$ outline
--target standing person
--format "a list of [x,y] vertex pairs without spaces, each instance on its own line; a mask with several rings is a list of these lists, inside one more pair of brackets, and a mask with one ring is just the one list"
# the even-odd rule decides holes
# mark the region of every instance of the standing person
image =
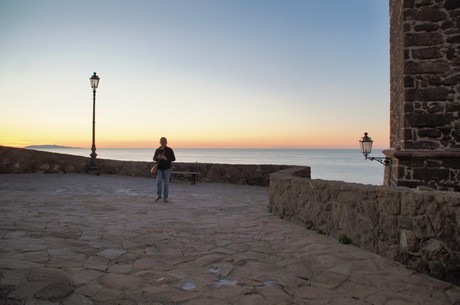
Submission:
[[169,187],[171,172],[171,162],[176,161],[175,155],[173,149],[167,146],[167,140],[164,136],[160,140],[160,147],[156,149],[153,159],[154,161],[158,162],[157,183],[157,197],[156,202],[163,198],[165,202],[168,202],[169,194]]

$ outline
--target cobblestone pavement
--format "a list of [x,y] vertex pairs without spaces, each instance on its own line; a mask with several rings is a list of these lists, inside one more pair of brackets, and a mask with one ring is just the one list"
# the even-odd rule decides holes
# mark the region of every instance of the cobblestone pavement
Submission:
[[201,183],[192,186],[184,182],[172,183],[171,203],[154,203],[154,179],[110,176],[63,175],[0,175],[0,304],[84,305],[89,304],[165,304],[215,305],[228,304],[297,304],[354,304],[395,305],[418,304],[460,304],[460,288],[414,272],[379,256],[349,245],[342,245],[335,240],[273,216],[267,211],[268,191],[266,187],[243,186],[224,184]]

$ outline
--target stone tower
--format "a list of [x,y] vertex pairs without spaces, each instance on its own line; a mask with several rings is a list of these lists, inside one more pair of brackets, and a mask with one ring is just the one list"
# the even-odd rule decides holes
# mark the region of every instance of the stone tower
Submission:
[[385,182],[397,186],[418,187],[422,186],[447,191],[460,191],[460,0],[390,0],[390,69],[391,73],[390,136],[390,148],[383,153],[392,159],[392,165],[385,169]]

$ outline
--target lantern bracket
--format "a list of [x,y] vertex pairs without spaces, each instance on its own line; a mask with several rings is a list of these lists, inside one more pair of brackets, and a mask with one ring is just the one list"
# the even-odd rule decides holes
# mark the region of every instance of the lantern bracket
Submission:
[[385,157],[371,157],[365,156],[365,160],[376,161],[380,163],[385,166],[390,166],[391,164],[391,158]]

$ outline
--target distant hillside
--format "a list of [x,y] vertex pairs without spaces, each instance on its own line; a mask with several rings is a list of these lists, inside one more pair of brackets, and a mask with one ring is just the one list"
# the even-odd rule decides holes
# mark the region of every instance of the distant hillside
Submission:
[[24,147],[26,149],[64,149],[79,148],[77,147],[71,147],[56,145],[32,145]]

